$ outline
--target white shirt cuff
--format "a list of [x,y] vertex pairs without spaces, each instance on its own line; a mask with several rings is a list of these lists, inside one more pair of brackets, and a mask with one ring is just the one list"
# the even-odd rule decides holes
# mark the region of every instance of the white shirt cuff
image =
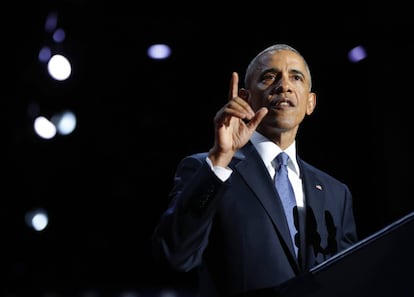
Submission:
[[213,165],[211,161],[208,157],[206,157],[206,161],[209,165],[212,170],[220,180],[225,181],[229,178],[233,171],[233,170],[228,167],[225,168],[220,166],[213,166]]

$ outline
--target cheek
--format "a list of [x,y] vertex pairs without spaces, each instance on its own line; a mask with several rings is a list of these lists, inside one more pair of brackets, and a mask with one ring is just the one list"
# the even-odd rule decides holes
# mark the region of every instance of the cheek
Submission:
[[254,111],[256,111],[262,107],[261,103],[254,100],[251,100],[249,103],[251,107]]
[[270,98],[268,101],[267,97],[257,98],[256,96],[256,99],[249,103],[254,111],[256,111],[263,107],[265,107],[269,108],[270,100]]
[[251,106],[252,108],[256,110],[262,107],[267,105],[267,102],[265,94],[261,91],[251,91],[247,101]]

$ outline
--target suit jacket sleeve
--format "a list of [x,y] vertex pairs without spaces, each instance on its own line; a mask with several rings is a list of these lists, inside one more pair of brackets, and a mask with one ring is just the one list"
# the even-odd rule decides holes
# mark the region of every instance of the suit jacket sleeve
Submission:
[[197,266],[201,263],[201,258],[204,250],[207,245],[218,198],[221,192],[225,190],[227,182],[223,183],[212,171],[205,160],[206,154],[201,154],[184,158],[178,165],[175,175],[173,188],[169,196],[170,200],[168,208],[162,215],[152,237],[153,251],[156,260],[173,268],[180,271],[188,271]]

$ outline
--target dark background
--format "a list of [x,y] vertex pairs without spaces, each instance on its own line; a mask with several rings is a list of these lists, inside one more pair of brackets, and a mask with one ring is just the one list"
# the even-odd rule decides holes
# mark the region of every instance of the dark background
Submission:
[[[176,164],[184,155],[209,149],[212,144],[212,120],[215,113],[225,102],[232,70],[242,75],[247,64],[257,52],[276,42],[288,43],[299,49],[307,59],[313,74],[314,90],[318,95],[318,105],[313,115],[305,121],[298,135],[298,149],[302,158],[347,183],[354,195],[355,213],[361,238],[368,236],[414,210],[412,195],[408,190],[411,159],[411,109],[413,98],[413,44],[411,12],[397,3],[382,7],[378,5],[364,9],[337,4],[322,10],[301,4],[255,3],[227,7],[209,6],[205,3],[182,5],[141,4],[131,2],[97,3],[78,1],[63,1],[59,3],[18,3],[10,12],[10,20],[5,27],[8,42],[3,47],[13,49],[13,59],[5,58],[5,64],[11,65],[13,75],[6,74],[1,105],[5,127],[1,229],[2,245],[1,268],[6,274],[5,296],[33,296],[53,292],[73,296],[88,288],[116,292],[127,289],[148,290],[167,288],[193,288],[193,275],[160,270],[152,262],[149,238],[161,213],[165,208]],[[33,115],[29,112],[34,103],[45,116],[70,107],[78,116],[78,126],[73,134],[49,140],[39,139],[32,130]],[[68,55],[73,62],[73,73],[68,81],[57,83],[48,78],[44,65],[37,61],[38,50],[45,44]],[[24,224],[25,212],[38,207],[46,208],[50,216],[50,224],[44,232],[36,233]],[[65,29],[67,36],[63,44],[53,45],[49,33],[44,31],[45,18],[52,10],[59,13],[58,26]],[[145,55],[148,45],[161,42],[172,45],[172,57],[165,61],[152,61]],[[367,50],[368,58],[356,64],[350,63],[347,58],[348,51],[361,43]]]

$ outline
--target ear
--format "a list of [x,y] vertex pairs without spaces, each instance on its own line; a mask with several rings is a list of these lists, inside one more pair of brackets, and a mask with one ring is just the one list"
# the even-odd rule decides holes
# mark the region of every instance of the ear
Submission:
[[244,88],[240,88],[238,92],[238,96],[248,102],[250,95],[249,91]]
[[316,93],[312,92],[310,92],[308,96],[307,106],[306,113],[308,115],[312,114],[316,106]]

